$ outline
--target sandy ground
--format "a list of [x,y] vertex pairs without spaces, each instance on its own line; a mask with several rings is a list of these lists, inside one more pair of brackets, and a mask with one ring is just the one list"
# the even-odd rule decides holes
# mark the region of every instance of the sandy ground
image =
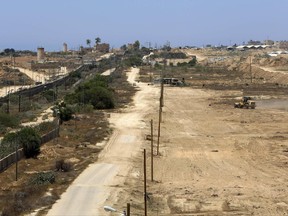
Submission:
[[20,124],[25,127],[27,126],[28,127],[38,125],[44,122],[52,122],[54,119],[53,114],[53,110],[51,109],[55,106],[52,106],[48,108],[42,112],[41,113],[35,120],[36,121],[33,121]]
[[286,76],[287,72],[281,71],[271,67],[268,67],[256,66],[263,70],[270,72],[279,73],[285,74]]
[[190,56],[196,56],[197,60],[198,61],[200,62],[206,60],[204,59],[208,59],[207,58],[204,54],[199,51],[187,49],[186,51],[184,48],[183,52],[189,57]]
[[[48,215],[119,215],[119,212],[111,213],[103,211],[103,206],[110,206],[119,210],[125,209],[126,203],[131,203],[131,215],[144,215],[143,208],[143,148],[147,148],[148,206],[148,215],[255,215],[287,215],[288,209],[288,199],[287,194],[288,178],[287,172],[288,157],[287,128],[288,114],[287,110],[274,109],[268,106],[253,110],[241,109],[234,109],[233,105],[221,104],[224,96],[238,96],[241,92],[231,91],[216,91],[201,89],[170,87],[165,88],[163,115],[163,120],[161,124],[160,155],[154,157],[154,182],[150,182],[150,141],[145,140],[144,135],[150,133],[150,119],[154,119],[154,147],[156,147],[159,91],[159,86],[153,86],[142,83],[137,83],[139,90],[136,95],[132,106],[119,113],[111,113],[111,123],[114,129],[114,133],[102,152],[98,161],[83,172],[54,206]],[[129,82],[134,83],[137,75],[137,69],[133,69],[128,78]]]
[[110,74],[114,72],[116,68],[111,68],[113,69],[109,69],[102,73],[100,74],[103,76],[107,76],[112,75]]
[[17,69],[21,72],[25,74],[30,77],[30,78],[36,82],[39,82],[37,81],[44,83],[45,83],[47,82],[45,81],[49,79],[49,75],[45,75],[45,74],[34,71],[27,69],[19,67],[14,67]]
[[[287,215],[288,205],[287,188],[288,184],[287,157],[288,145],[286,141],[288,134],[286,124],[288,117],[287,111],[265,108],[253,110],[235,109],[231,106],[218,104],[220,98],[226,95],[240,94],[238,92],[212,91],[199,89],[181,88],[170,87],[165,90],[165,101],[163,121],[161,129],[160,156],[155,158],[154,176],[155,182],[148,181],[148,190],[150,198],[148,205],[148,215]],[[133,174],[143,172],[140,161],[126,182],[127,186],[120,195],[129,199],[128,194],[138,194],[129,200],[132,206],[134,201],[135,209],[133,215],[143,215],[143,209],[139,210],[141,204],[141,185],[143,176],[137,176]],[[157,119],[157,112],[146,117]],[[148,179],[150,176],[148,162]],[[146,145],[149,150],[149,145],[146,141]],[[135,184],[139,185],[138,189]]]

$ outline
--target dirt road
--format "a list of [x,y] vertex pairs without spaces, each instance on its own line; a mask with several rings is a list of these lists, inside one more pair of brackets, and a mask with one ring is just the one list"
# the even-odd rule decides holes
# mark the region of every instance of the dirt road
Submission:
[[[132,164],[134,157],[139,154],[143,140],[142,131],[146,124],[143,121],[143,114],[147,112],[151,112],[151,107],[148,105],[156,100],[156,96],[159,91],[153,87],[143,83],[138,83],[139,90],[136,94],[132,107],[125,109],[120,113],[111,113],[110,123],[114,129],[114,133],[99,156],[99,160],[94,164],[90,165],[73,183],[63,195],[59,201],[55,204],[49,212],[48,215],[52,216],[75,215],[93,215],[98,216],[107,215],[103,208],[104,205],[114,206],[113,202],[107,202],[108,197],[118,196],[117,195],[120,189],[116,186],[124,184],[128,172]],[[131,72],[128,75],[128,81],[133,83],[139,71],[137,68],[133,68]]]

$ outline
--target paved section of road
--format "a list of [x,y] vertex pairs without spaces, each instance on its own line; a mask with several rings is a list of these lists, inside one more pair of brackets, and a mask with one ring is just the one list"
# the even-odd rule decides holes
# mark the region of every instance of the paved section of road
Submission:
[[112,75],[110,74],[114,72],[116,68],[111,68],[113,69],[109,69],[102,73],[101,75],[103,76],[107,76]]

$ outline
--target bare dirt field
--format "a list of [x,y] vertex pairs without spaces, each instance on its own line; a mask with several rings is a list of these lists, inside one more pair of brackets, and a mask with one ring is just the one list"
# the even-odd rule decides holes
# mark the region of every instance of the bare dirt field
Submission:
[[[287,123],[288,119],[287,88],[283,80],[281,84],[267,76],[270,83],[264,82],[266,75],[271,75],[269,71],[254,70],[253,84],[246,77],[249,71],[235,74],[230,71],[215,72],[211,71],[204,78],[193,73],[193,79],[189,80],[191,87],[165,87],[164,97],[163,119],[161,124],[160,155],[154,157],[154,182],[151,182],[150,173],[150,141],[144,139],[145,135],[150,133],[149,119],[154,119],[154,148],[156,148],[157,139],[158,111],[158,100],[151,99],[149,107],[143,120],[146,124],[142,131],[143,143],[142,148],[147,150],[148,215],[268,215],[288,215],[288,207],[287,189],[288,183],[288,145],[287,140],[288,136]],[[114,203],[115,207],[121,209],[127,202],[131,203],[131,215],[144,215],[143,178],[143,152],[142,150],[134,160],[134,164],[124,185],[119,185],[117,195],[111,190],[111,196],[105,203]],[[246,94],[253,95],[256,100],[257,106],[255,110],[247,109],[234,109],[233,103]],[[281,73],[282,79],[286,79],[285,74]],[[256,79],[257,76],[263,76],[263,79]]]
[[[240,92],[234,91],[219,91],[185,88],[165,88],[165,102],[163,120],[161,132],[160,151],[161,156],[155,158],[154,176],[155,182],[148,181],[149,202],[148,207],[149,215],[286,215],[288,211],[288,200],[287,195],[288,177],[287,172],[288,160],[287,127],[288,115],[287,111],[265,108],[252,110],[240,109],[234,109],[232,105],[218,103],[226,96],[237,96]],[[120,195],[122,200],[123,194],[128,193],[127,198],[136,209],[132,208],[133,215],[143,215],[143,188],[142,183],[143,175],[134,175],[143,172],[142,165],[140,161],[131,173],[125,186],[126,192]],[[147,119],[157,119],[157,113],[155,109],[155,113],[147,115]],[[145,148],[149,149],[149,142],[145,142]],[[147,177],[150,179],[150,168]],[[143,161],[140,154],[138,160]],[[149,156],[148,161],[148,168],[150,160]]]

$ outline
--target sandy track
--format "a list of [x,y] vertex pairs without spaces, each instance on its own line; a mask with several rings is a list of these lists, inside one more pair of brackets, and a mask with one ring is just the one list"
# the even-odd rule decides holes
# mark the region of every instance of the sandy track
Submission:
[[[111,113],[110,121],[114,130],[113,134],[103,150],[99,156],[99,160],[94,164],[90,165],[72,184],[62,196],[60,200],[55,204],[49,212],[48,215],[54,216],[71,215],[96,215],[98,216],[107,215],[103,208],[104,205],[114,206],[115,198],[121,189],[116,186],[124,184],[125,178],[131,167],[134,157],[139,154],[143,141],[143,133],[142,131],[145,126],[143,119],[143,115],[146,111],[151,112],[149,104],[154,101],[158,91],[144,83],[138,83],[140,90],[136,93],[133,106],[124,110],[120,113]],[[140,70],[134,67],[128,75],[128,81],[133,83],[139,71]],[[152,97],[152,101],[148,99]],[[109,202],[107,201],[110,196]]]

